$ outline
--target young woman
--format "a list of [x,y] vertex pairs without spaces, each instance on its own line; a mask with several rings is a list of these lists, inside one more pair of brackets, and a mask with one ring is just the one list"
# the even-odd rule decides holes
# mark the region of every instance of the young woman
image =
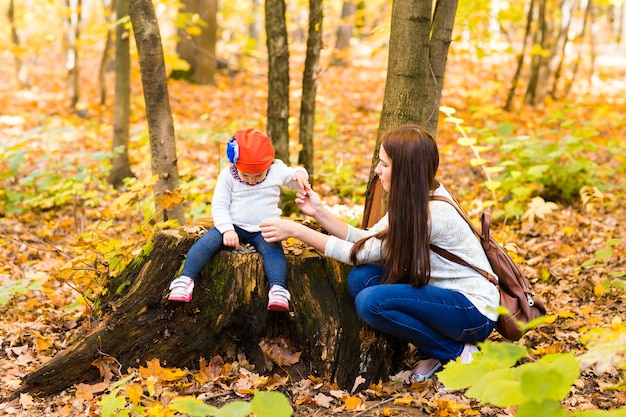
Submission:
[[437,145],[432,135],[420,126],[402,126],[383,135],[376,173],[384,190],[388,192],[388,213],[369,230],[360,230],[343,222],[324,207],[318,194],[308,188],[298,191],[296,202],[304,213],[313,217],[330,235],[320,233],[301,224],[285,219],[270,219],[259,224],[265,241],[273,242],[292,237],[307,243],[334,259],[354,265],[348,277],[349,289],[355,299],[355,307],[359,316],[372,327],[409,341],[418,348],[420,361],[413,372],[413,380],[424,381],[445,363],[458,357],[465,363],[470,362],[477,343],[485,340],[490,334],[496,321],[499,293],[496,287],[473,269],[445,259],[430,250],[430,242],[449,251],[470,263],[489,272],[493,272],[479,241],[465,221],[448,202],[430,200],[431,195],[452,196],[435,178],[439,162]]

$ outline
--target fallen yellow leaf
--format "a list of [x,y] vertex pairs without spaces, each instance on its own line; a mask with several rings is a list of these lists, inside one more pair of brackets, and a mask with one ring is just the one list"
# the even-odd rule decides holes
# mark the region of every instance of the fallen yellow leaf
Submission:
[[404,397],[396,398],[394,401],[394,405],[398,405],[409,406],[412,404],[413,398],[409,396],[410,397]]
[[52,345],[52,342],[50,338],[44,336],[37,332],[36,331],[33,335],[35,336],[35,344],[38,351],[44,351],[48,350]]
[[187,373],[186,371],[176,368],[164,368],[160,366],[159,359],[154,359],[147,362],[148,367],[140,367],[140,372],[141,376],[146,377],[153,376],[162,381],[175,381],[184,377]]
[[594,295],[599,296],[600,296],[606,293],[606,288],[600,284],[596,284],[594,287]]
[[362,400],[358,397],[348,396],[350,397],[345,398],[344,402],[346,407],[345,409],[349,411],[358,409],[358,407],[362,404]]
[[138,405],[140,402],[141,398],[143,394],[143,389],[141,385],[137,384],[133,384],[126,387],[126,392],[130,401],[133,405]]

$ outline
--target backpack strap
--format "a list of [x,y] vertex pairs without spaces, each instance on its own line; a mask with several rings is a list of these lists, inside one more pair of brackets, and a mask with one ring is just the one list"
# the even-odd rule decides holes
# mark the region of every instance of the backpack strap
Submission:
[[[482,233],[479,232],[467,215],[460,207],[456,201],[444,196],[435,195],[431,196],[431,200],[443,201],[448,203],[453,206],[470,227],[480,240],[485,239],[489,240],[490,214],[485,212],[481,217],[482,225]],[[469,263],[458,256],[438,246],[431,243],[430,246],[431,250],[444,258],[448,260],[471,268],[490,281],[494,285],[498,286],[498,280],[493,275],[488,272]]]
[[[449,198],[445,196],[434,195],[429,198],[433,200],[446,202],[454,207],[462,218],[463,218],[478,237],[482,235],[471,221],[465,211],[460,208],[460,204],[455,200],[454,201]],[[484,225],[483,223],[483,233],[484,231]],[[489,224],[486,226],[489,227]]]

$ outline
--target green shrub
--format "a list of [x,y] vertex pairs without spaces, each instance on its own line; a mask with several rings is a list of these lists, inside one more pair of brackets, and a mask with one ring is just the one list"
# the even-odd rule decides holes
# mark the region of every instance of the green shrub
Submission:
[[[611,176],[625,169],[621,163],[626,157],[626,150],[620,147],[617,140],[606,140],[589,125],[575,126],[572,121],[564,120],[557,130],[546,130],[538,132],[533,135],[514,135],[515,126],[509,122],[482,129],[464,128],[462,120],[454,116],[455,109],[441,106],[441,111],[447,116],[445,120],[456,125],[456,129],[461,133],[458,143],[462,146],[470,147],[474,154],[469,163],[473,166],[482,168],[485,176],[484,184],[493,194],[494,218],[502,216],[514,217],[523,215],[529,202],[536,197],[565,204],[571,204],[578,199],[580,191],[583,187],[595,187],[606,190]],[[604,158],[608,163],[598,163],[599,158]]]

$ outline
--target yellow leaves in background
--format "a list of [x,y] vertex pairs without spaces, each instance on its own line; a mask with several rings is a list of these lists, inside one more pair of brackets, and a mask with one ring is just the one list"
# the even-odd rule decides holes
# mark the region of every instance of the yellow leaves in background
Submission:
[[579,359],[582,368],[594,366],[598,372],[607,372],[612,365],[622,369],[626,369],[626,326],[620,317],[616,316],[613,320],[611,328],[600,328],[594,329],[588,332],[581,337],[581,342],[586,346],[587,350]]
[[143,393],[143,389],[141,385],[139,384],[131,384],[126,387],[126,392],[128,396],[130,402],[134,405],[138,405],[140,402],[142,398]]
[[413,401],[413,397],[409,396],[404,396],[406,397],[399,397],[394,399],[394,405],[410,406],[411,405]]
[[168,190],[164,190],[164,196],[157,198],[157,202],[166,210],[170,209],[180,204],[185,200],[181,193],[181,189],[179,188],[172,191]]
[[480,416],[480,412],[472,409],[470,404],[461,402],[454,400],[442,398],[435,398],[434,401],[437,405],[437,409],[436,413],[430,415],[436,417],[453,417],[461,415],[466,416]]
[[559,341],[560,342],[553,343],[549,345],[540,346],[530,350],[534,355],[541,355],[541,356],[549,354],[568,352],[568,346],[565,346],[563,342]]
[[595,211],[597,207],[603,203],[605,199],[605,196],[597,187],[583,186],[579,192],[581,199],[582,204],[586,211],[590,213]]
[[117,197],[109,206],[101,210],[100,215],[103,220],[110,220],[127,212],[129,207],[136,203],[142,194],[152,191],[152,186],[157,183],[158,179],[157,174],[145,180],[136,182],[129,187],[129,191],[126,192]]
[[594,285],[593,291],[595,296],[601,296],[607,292],[607,290],[605,286],[600,283],[598,283]]
[[530,54],[532,55],[539,56],[546,58],[550,57],[551,53],[550,50],[542,48],[541,44],[534,43],[531,48]]
[[551,214],[554,210],[558,209],[558,205],[554,203],[550,202],[546,202],[543,198],[539,197],[534,197],[530,203],[527,210],[522,217],[525,220],[532,224],[538,219],[545,219],[546,216]]

